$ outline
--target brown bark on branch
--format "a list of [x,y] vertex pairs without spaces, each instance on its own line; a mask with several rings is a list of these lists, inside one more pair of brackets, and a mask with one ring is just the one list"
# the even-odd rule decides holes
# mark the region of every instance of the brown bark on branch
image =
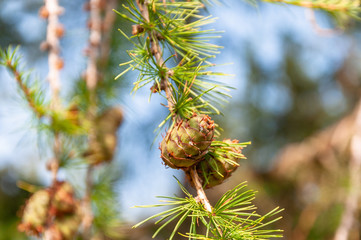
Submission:
[[60,83],[60,70],[63,66],[63,61],[60,57],[59,37],[62,37],[59,34],[59,29],[62,28],[58,20],[58,16],[63,13],[63,8],[60,7],[57,0],[45,0],[45,8],[48,14],[48,21],[46,38],[46,42],[48,47],[49,53],[48,61],[49,65],[48,81],[49,81],[52,92],[52,103],[56,109],[60,105],[59,99]]

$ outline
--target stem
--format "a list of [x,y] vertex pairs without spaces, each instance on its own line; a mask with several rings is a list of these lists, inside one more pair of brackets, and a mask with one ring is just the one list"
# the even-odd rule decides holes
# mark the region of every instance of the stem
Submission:
[[300,1],[280,0],[264,0],[267,2],[277,2],[295,5],[298,6],[309,8],[317,8],[328,11],[341,11],[345,12],[353,8],[356,8],[357,6],[358,5],[352,6],[345,6],[345,4],[339,3],[340,4],[321,3],[314,2],[310,1]]
[[91,228],[93,220],[93,214],[91,204],[91,196],[93,184],[93,177],[92,179],[93,173],[93,169],[94,169],[92,165],[89,165],[87,170],[86,177],[86,190],[85,195],[82,202],[83,206],[83,217],[82,221],[83,231],[83,239],[90,239],[91,235]]
[[59,5],[57,0],[45,0],[45,7],[49,13],[48,18],[47,32],[46,37],[46,41],[49,47],[49,54],[48,58],[49,68],[48,79],[52,93],[52,103],[56,109],[59,105],[60,77],[60,70],[62,67],[62,61],[59,55],[60,50],[59,43],[59,36],[57,32],[60,25],[59,23],[58,16],[62,13],[62,9]]
[[109,61],[110,47],[112,32],[113,26],[116,19],[116,15],[114,13],[113,9],[117,9],[118,4],[118,0],[108,0],[105,9],[105,13],[103,18],[102,29],[102,38],[103,36],[100,49],[102,49],[101,50],[99,58],[99,62],[102,69],[104,69],[107,65]]
[[[60,26],[58,16],[62,13],[63,9],[59,5],[57,0],[45,0],[45,7],[48,13],[48,23],[47,28],[46,41],[49,47],[48,60],[49,68],[48,79],[52,93],[51,100],[51,107],[53,110],[57,110],[61,107],[60,104],[59,94],[60,90],[60,70],[63,66],[63,62],[59,55],[60,50],[59,43],[59,38],[61,34],[58,33]],[[55,131],[53,150],[54,154],[54,159],[51,161],[49,166],[52,173],[52,179],[55,184],[59,167],[59,156],[61,149],[61,143],[59,133]]]
[[58,156],[60,155],[61,151],[61,142],[60,137],[58,132],[55,132],[53,149],[55,157],[55,158],[51,160],[50,165],[49,171],[50,170],[52,174],[52,180],[54,184],[57,180],[57,175],[59,167],[59,160]]
[[101,17],[99,5],[100,5],[100,0],[90,0],[90,29],[89,42],[90,46],[89,47],[89,54],[86,72],[86,81],[88,89],[92,92],[95,90],[97,83],[98,79],[97,60],[99,53],[99,48],[101,41]]
[[45,113],[43,109],[39,109],[39,107],[37,107],[35,102],[32,96],[31,95],[31,91],[25,83],[24,85],[24,79],[23,81],[22,76],[14,64],[15,63],[9,62],[6,63],[7,68],[11,71],[14,76],[15,79],[21,90],[24,94],[25,98],[28,103],[30,107],[34,112],[38,118],[39,118],[43,117]]
[[[156,31],[148,31],[148,35],[151,41],[151,49],[152,53],[156,59],[156,61],[159,67],[164,67],[164,60],[162,56],[162,50],[159,44],[159,41],[156,35]],[[166,74],[161,80],[160,87],[162,88],[159,90],[164,90],[167,99],[168,105],[169,110],[172,111],[174,104],[174,100],[171,86],[169,82],[168,72],[168,70]],[[144,3],[140,3],[140,1],[136,0],[136,2],[141,12],[144,19],[148,22],[150,21],[149,18],[148,1],[144,0]]]
[[[99,56],[100,52],[100,46],[102,39],[102,34],[101,30],[102,22],[100,4],[100,0],[89,0],[90,8],[90,14],[89,18],[90,23],[89,44],[88,60],[87,65],[85,78],[87,87],[90,93],[90,105],[88,111],[88,116],[89,120],[93,123],[95,122],[95,117],[97,108],[96,101],[96,88],[98,81],[98,77],[97,60]],[[85,178],[86,191],[82,203],[84,212],[82,221],[83,231],[83,239],[90,239],[91,235],[91,228],[93,221],[93,215],[91,203],[91,195],[93,184],[93,165],[89,164]],[[91,136],[95,134],[94,123],[91,130],[89,134]]]
[[197,196],[205,208],[208,212],[212,212],[212,207],[205,193],[201,184],[201,181],[196,170],[195,171],[195,167],[194,167],[190,169],[190,175],[198,196]]

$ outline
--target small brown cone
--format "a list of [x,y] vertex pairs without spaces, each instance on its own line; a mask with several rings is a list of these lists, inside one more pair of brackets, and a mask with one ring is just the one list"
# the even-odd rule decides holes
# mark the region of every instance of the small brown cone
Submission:
[[54,187],[54,195],[52,201],[52,208],[54,212],[55,215],[60,215],[68,213],[71,213],[75,211],[76,204],[75,203],[76,201],[74,197],[74,191],[72,186],[67,182],[57,182],[55,186]]
[[38,235],[43,232],[47,220],[49,204],[50,204],[50,193],[46,190],[39,190],[32,195],[27,202],[25,206],[22,218],[22,221],[18,228],[22,231],[26,232],[29,235]]
[[117,130],[121,124],[123,120],[123,113],[121,108],[115,107],[111,107],[106,110],[95,119],[94,128],[94,134],[92,134],[89,140],[89,148],[84,152],[83,156],[86,157],[89,163],[95,165],[110,161],[113,159],[117,144]]
[[68,214],[63,215],[56,218],[55,218],[54,222],[52,226],[53,231],[56,232],[59,237],[59,235],[61,236],[60,240],[70,240],[74,239],[74,238],[77,233],[81,223],[82,217],[79,204],[78,205],[77,203],[75,212]]

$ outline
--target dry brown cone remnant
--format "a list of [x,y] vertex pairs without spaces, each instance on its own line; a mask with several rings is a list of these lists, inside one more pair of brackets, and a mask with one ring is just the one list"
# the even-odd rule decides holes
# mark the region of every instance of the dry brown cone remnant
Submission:
[[83,156],[87,159],[90,164],[96,165],[100,164],[104,162],[109,162],[113,159],[117,144],[117,130],[121,124],[123,120],[123,111],[118,107],[111,107],[107,109],[97,117],[94,122],[94,134],[91,135],[89,141],[89,148],[84,152]]
[[[229,146],[229,147],[224,146],[219,148],[221,149],[216,150],[217,153],[213,155],[212,154],[208,155],[204,161],[199,162],[196,166],[196,170],[199,176],[202,181],[203,186],[205,189],[213,187],[222,183],[226,179],[230,177],[233,172],[237,169],[239,165],[238,163],[240,159],[244,158],[242,151],[243,148],[241,146],[233,147]],[[227,144],[237,144],[238,140],[226,139],[222,141]]]
[[25,205],[21,222],[18,227],[20,231],[26,232],[26,234],[38,236],[43,235],[48,239],[57,240],[69,240],[73,239],[77,232],[81,222],[81,209],[78,201],[74,196],[74,191],[72,187],[69,183],[56,181],[50,188],[37,191],[28,200]]
[[26,234],[31,235],[39,236],[40,234],[44,232],[44,228],[46,224],[48,215],[48,211],[50,203],[50,194],[48,190],[43,189],[36,192],[27,200],[23,213],[22,218],[22,222],[18,227],[19,231],[26,232]]
[[192,118],[185,120],[178,120],[175,124],[167,133],[160,145],[161,153],[161,157],[166,165],[172,168],[181,168],[186,169],[201,161],[207,152],[213,140],[215,124],[208,115],[200,114],[193,114]]

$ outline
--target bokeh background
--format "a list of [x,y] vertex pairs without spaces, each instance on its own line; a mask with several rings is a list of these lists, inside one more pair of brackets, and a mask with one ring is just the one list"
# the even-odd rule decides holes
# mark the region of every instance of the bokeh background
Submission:
[[[322,12],[313,12],[302,8],[260,2],[256,7],[239,0],[229,0],[221,6],[207,8],[207,12],[219,18],[213,28],[225,31],[216,43],[225,47],[215,61],[220,64],[231,63],[220,68],[223,72],[234,74],[232,78],[221,79],[237,89],[230,92],[233,97],[223,109],[223,115],[214,118],[223,129],[222,138],[234,138],[253,143],[244,151],[247,158],[229,180],[223,184],[206,191],[213,202],[227,190],[243,181],[248,181],[249,187],[259,192],[254,202],[262,213],[278,206],[285,208],[282,214],[284,218],[274,225],[284,230],[285,239],[331,239],[340,225],[348,194],[353,189],[349,179],[350,157],[349,143],[353,133],[354,114],[360,94],[360,25],[354,20],[345,20],[342,26],[336,25],[332,17]],[[128,227],[158,210],[130,208],[135,205],[153,204],[158,201],[154,196],[180,194],[174,176],[187,184],[181,171],[165,168],[159,156],[158,144],[161,138],[154,131],[167,115],[167,109],[159,104],[165,100],[154,95],[149,101],[149,88],[145,88],[134,94],[130,94],[137,73],[131,73],[120,79],[110,105],[120,105],[125,113],[125,120],[118,133],[119,141],[116,158],[110,167],[98,170],[106,173],[111,171],[116,177],[112,180],[117,213],[123,224],[118,230],[125,232],[122,237],[128,239],[150,239],[153,226],[149,225],[131,231]],[[20,220],[19,210],[29,195],[24,189],[27,183],[46,187],[52,179],[44,167],[50,150],[45,147],[46,138],[39,134],[31,112],[8,72],[0,67],[0,240],[27,239],[25,235],[17,232],[16,227]],[[39,45],[45,39],[46,22],[37,15],[43,0],[0,0],[0,46],[20,45],[24,63],[47,89],[47,54],[39,49]],[[63,98],[69,96],[75,88],[76,80],[80,78],[86,66],[86,58],[83,54],[88,42],[87,12],[83,10],[84,0],[61,0],[60,3],[66,10],[59,20],[64,24],[66,32],[60,43],[65,64],[61,77]],[[114,76],[122,71],[116,65],[127,60],[126,50],[131,47],[118,31],[118,27],[129,33],[132,26],[118,18],[114,26],[109,65],[109,76]],[[60,177],[71,181],[82,190],[81,182],[85,169],[80,165],[75,164],[61,170]],[[349,239],[360,239],[359,209],[353,217],[354,222]]]

